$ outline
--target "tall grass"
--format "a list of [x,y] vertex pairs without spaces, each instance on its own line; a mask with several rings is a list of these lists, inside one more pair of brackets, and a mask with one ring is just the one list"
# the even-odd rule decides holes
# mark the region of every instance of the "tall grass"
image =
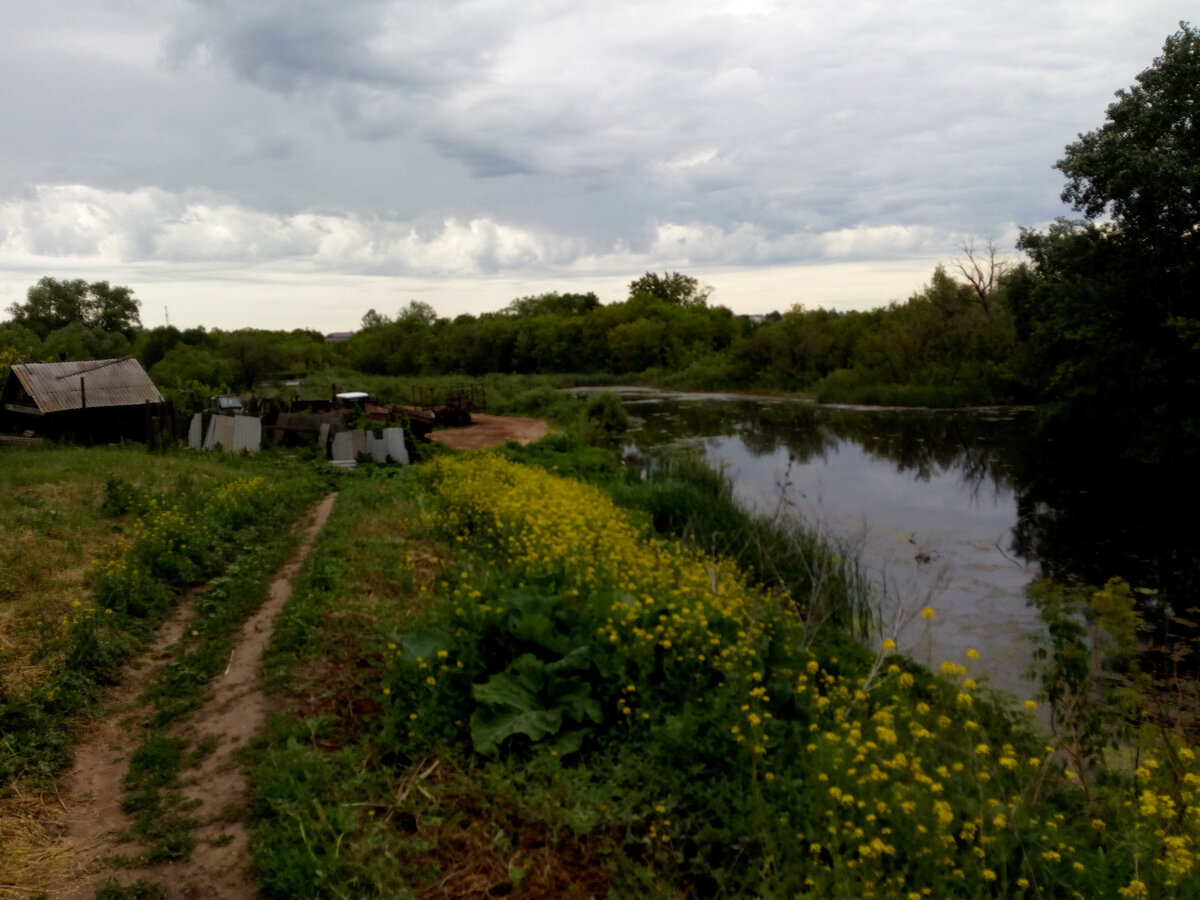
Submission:
[[660,453],[646,459],[637,473],[611,489],[615,500],[621,505],[648,513],[656,531],[677,535],[713,556],[730,558],[767,588],[777,591],[804,625],[812,640],[823,625],[865,639],[875,633],[877,622],[871,589],[852,546],[809,525],[782,495],[775,513],[769,517],[749,511],[734,498],[732,481],[694,453]]

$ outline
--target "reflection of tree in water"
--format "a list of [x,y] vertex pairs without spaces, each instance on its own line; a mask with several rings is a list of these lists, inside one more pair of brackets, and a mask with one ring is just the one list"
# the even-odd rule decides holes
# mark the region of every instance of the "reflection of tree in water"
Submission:
[[[1119,576],[1135,587],[1155,592],[1136,594],[1146,625],[1143,666],[1155,675],[1167,706],[1194,689],[1200,671],[1200,537],[1200,519],[1194,515],[1200,492],[1194,480],[1171,478],[1116,462],[1096,467],[1086,449],[1063,459],[1031,461],[1018,502],[1018,520],[1013,530],[1016,551],[1039,562],[1044,575],[1057,582],[1098,585]],[[1179,695],[1180,685],[1191,685]]]
[[1132,585],[1157,591],[1157,596],[1142,608],[1163,636],[1163,629],[1178,631],[1200,616],[1200,519],[1194,513],[1200,493],[1196,486],[1111,462],[1101,467],[1091,462],[1086,451],[1064,457],[1062,453],[1027,458],[1020,475],[1021,487],[1018,497],[1018,520],[1014,528],[1014,549],[1023,556],[1039,561],[1044,576],[1063,583],[1102,584],[1111,577],[1122,577]]
[[1026,415],[1015,419],[983,416],[975,413],[904,410],[852,410],[817,407],[810,404],[766,401],[749,398],[742,400],[662,401],[632,404],[629,411],[645,421],[632,439],[644,450],[684,438],[735,436],[755,455],[770,455],[782,448],[800,464],[823,458],[843,440],[858,444],[869,456],[895,464],[897,471],[910,473],[918,480],[927,481],[936,473],[957,472],[967,487],[977,491],[991,483],[996,491],[1013,488],[1014,455],[1026,452]]
[[742,401],[667,401],[634,404],[628,407],[631,414],[643,419],[643,424],[631,438],[642,451],[684,438],[728,436],[736,436],[756,455],[771,455],[781,447],[801,462],[822,457],[837,445],[837,439],[819,425],[817,410],[810,405],[795,403],[775,403],[749,399]]
[[892,462],[898,471],[912,473],[917,480],[927,481],[935,474],[946,472],[958,473],[964,484],[976,492],[990,482],[997,491],[1012,488],[1013,454],[1021,451],[1018,437],[1023,430],[1022,419],[986,417],[976,413],[903,410],[860,410],[828,409],[823,411],[823,422],[839,439],[853,441],[872,457]]
[[1014,491],[1018,514],[1007,553],[1038,563],[1044,575],[1058,581],[1102,584],[1110,577],[1121,576],[1135,586],[1159,590],[1157,605],[1146,611],[1161,616],[1168,603],[1175,617],[1200,618],[1200,563],[1200,518],[1189,514],[1195,506],[1180,499],[1178,483],[1153,485],[1111,466],[1088,466],[1089,453],[1055,451],[1036,436],[1032,412],[992,415],[969,411],[851,410],[748,398],[744,400],[666,401],[631,405],[630,411],[646,420],[634,439],[642,450],[690,437],[737,436],[753,454],[768,455],[783,449],[800,464],[824,458],[844,440],[856,444],[870,456],[924,482],[941,473],[955,473],[970,491]]

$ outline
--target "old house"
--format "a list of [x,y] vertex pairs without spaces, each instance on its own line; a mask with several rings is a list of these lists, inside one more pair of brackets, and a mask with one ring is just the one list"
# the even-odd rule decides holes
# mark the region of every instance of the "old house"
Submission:
[[146,441],[156,439],[163,422],[169,417],[169,407],[140,364],[130,356],[117,359],[71,362],[14,364],[0,394],[0,431],[18,434],[28,432],[41,436],[84,442]]

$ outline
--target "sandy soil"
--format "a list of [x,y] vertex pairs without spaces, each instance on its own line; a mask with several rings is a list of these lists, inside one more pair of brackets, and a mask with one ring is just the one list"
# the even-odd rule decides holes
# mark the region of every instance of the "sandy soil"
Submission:
[[549,428],[545,421],[532,418],[488,415],[481,413],[472,413],[472,424],[466,427],[446,429],[432,432],[429,438],[460,450],[472,450],[502,444],[511,439],[525,445],[547,435]]
[[111,832],[128,824],[119,804],[130,755],[138,745],[147,711],[138,708],[137,699],[159,667],[171,658],[170,648],[183,633],[195,611],[195,595],[184,599],[174,616],[163,625],[143,666],[129,671],[112,698],[112,714],[100,722],[76,750],[76,763],[64,783],[61,821],[49,825],[62,835],[48,853],[71,862],[53,885],[35,885],[53,899],[89,900],[110,877],[128,885],[141,878],[164,884],[173,900],[253,900],[257,894],[248,856],[249,836],[243,821],[250,788],[233,754],[262,727],[267,705],[259,684],[262,656],[272,634],[274,620],[290,596],[292,582],[334,506],[335,495],[330,494],[312,509],[300,546],[277,575],[260,610],[247,621],[224,674],[213,680],[211,697],[178,732],[195,741],[214,739],[216,748],[198,768],[186,771],[183,795],[197,806],[189,812],[202,824],[192,833],[198,843],[189,860],[145,869],[112,869],[102,864],[105,857],[131,853],[133,845],[116,841]]

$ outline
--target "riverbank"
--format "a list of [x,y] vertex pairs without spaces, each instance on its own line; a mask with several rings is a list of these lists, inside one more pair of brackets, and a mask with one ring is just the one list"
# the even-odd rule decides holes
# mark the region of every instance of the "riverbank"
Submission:
[[[974,679],[974,651],[929,671],[895,654],[893,637],[877,633],[863,646],[807,603],[842,578],[820,567],[807,590],[761,592],[740,568],[709,558],[698,548],[721,529],[692,531],[688,542],[653,537],[644,518],[713,503],[711,482],[691,499],[678,470],[627,483],[652,501],[625,512],[601,489],[551,474],[574,466],[566,445],[556,455],[534,445],[522,465],[524,451],[434,462],[421,471],[350,486],[287,617],[269,667],[290,716],[277,722],[256,765],[254,781],[261,785],[257,837],[266,896],[307,897],[350,886],[361,895],[480,896],[681,896],[961,897],[1186,896],[1198,886],[1189,860],[1197,839],[1189,776],[1197,766],[1189,749],[1169,742],[1134,750],[1134,763],[1088,759],[1086,770],[1064,765],[1063,749],[1029,726],[1029,712],[994,702]],[[917,610],[917,619],[937,628],[936,612]]]

